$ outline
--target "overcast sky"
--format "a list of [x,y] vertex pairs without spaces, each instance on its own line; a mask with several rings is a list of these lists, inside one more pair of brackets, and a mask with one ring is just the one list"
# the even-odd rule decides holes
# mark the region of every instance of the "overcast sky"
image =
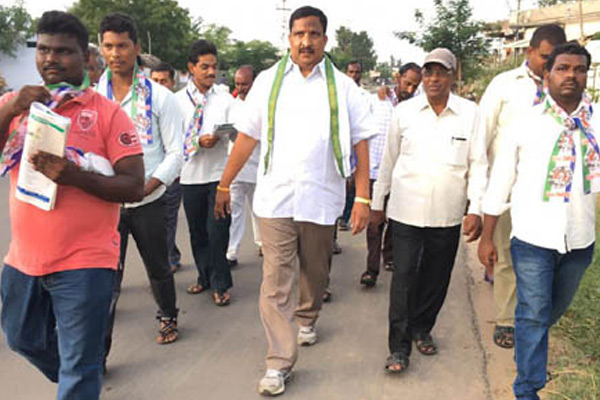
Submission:
[[[335,44],[335,30],[340,26],[346,26],[355,31],[367,31],[374,43],[380,61],[388,61],[391,54],[405,62],[412,61],[421,62],[424,56],[421,50],[397,39],[393,35],[393,31],[414,30],[419,29],[414,20],[414,9],[419,8],[428,15],[432,12],[433,0],[391,0],[369,0],[359,1],[337,0],[288,0],[285,7],[292,10],[307,4],[321,8],[329,19],[328,35],[329,39],[328,49]],[[280,47],[283,21],[282,12],[276,9],[282,5],[282,0],[218,0],[214,1],[178,0],[181,6],[189,9],[193,17],[201,16],[205,23],[214,23],[229,27],[233,32],[231,37],[245,41],[255,39],[269,41]],[[471,0],[475,19],[491,21],[507,18],[510,11],[516,8],[517,0]],[[25,6],[34,17],[38,17],[45,11],[51,9],[65,10],[75,1],[71,0],[54,0],[50,2],[42,0],[24,0]],[[522,9],[530,8],[535,4],[534,0],[523,0]],[[0,0],[1,5],[13,5],[15,0]]]

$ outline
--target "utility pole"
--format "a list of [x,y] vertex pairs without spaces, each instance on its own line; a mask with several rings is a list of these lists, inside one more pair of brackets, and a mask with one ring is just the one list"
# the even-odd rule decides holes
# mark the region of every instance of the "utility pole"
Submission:
[[287,9],[286,4],[287,0],[281,0],[281,6],[275,8],[277,11],[281,11],[282,16],[281,25],[281,50],[283,54],[287,50],[286,34],[288,29],[287,24],[288,26],[288,20],[287,13],[292,10],[288,8]]

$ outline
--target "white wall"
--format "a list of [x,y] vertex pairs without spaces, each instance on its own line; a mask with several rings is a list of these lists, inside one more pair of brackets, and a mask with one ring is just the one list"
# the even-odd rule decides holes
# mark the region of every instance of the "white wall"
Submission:
[[9,89],[16,90],[27,84],[38,84],[42,80],[37,71],[35,64],[35,48],[33,47],[29,48],[24,46],[20,46],[16,53],[16,57],[11,57],[5,54],[0,54],[0,71],[7,82]]

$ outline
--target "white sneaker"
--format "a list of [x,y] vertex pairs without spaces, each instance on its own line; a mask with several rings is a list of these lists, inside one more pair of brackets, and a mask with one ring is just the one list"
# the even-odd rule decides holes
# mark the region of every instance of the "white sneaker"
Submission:
[[290,372],[286,372],[274,369],[267,369],[265,374],[259,383],[258,390],[261,395],[268,396],[275,396],[281,394],[285,391],[285,383],[289,380],[290,376]]
[[316,330],[314,326],[301,326],[298,333],[297,339],[297,343],[302,346],[309,346],[315,344],[317,341],[317,335]]

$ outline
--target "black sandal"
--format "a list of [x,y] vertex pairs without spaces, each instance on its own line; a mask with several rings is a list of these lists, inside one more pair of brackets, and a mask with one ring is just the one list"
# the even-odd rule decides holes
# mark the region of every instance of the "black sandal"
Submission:
[[436,345],[433,340],[432,336],[428,332],[427,334],[417,335],[415,339],[415,345],[417,350],[422,354],[427,356],[431,356],[437,354],[438,350]]
[[[409,359],[407,355],[401,352],[394,352],[387,358],[385,368],[386,372],[398,374],[404,372],[408,368],[409,364]],[[396,365],[400,366],[400,369],[396,369],[390,368]]]
[[175,342],[178,338],[177,317],[167,318],[158,317],[157,319],[160,321],[160,328],[156,340],[157,344],[163,345],[168,344]]
[[371,287],[375,286],[377,278],[372,273],[368,271],[365,271],[361,276],[360,280],[360,284],[365,286],[367,287]]
[[498,346],[502,348],[509,349],[513,348],[515,344],[514,333],[514,328],[509,326],[502,326],[496,325],[493,337],[494,343]]

